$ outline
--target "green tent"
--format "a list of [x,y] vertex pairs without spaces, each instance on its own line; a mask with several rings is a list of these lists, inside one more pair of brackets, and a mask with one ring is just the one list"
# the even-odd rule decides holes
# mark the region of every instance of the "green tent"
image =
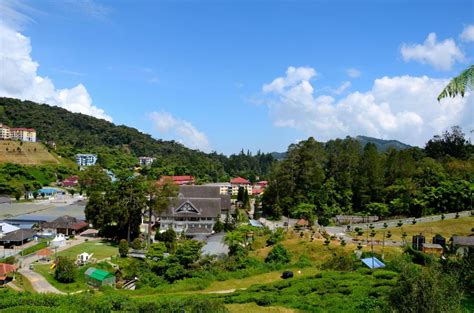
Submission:
[[87,283],[92,286],[96,287],[100,287],[105,285],[114,286],[115,286],[116,279],[114,275],[106,271],[92,267],[88,268],[85,273]]

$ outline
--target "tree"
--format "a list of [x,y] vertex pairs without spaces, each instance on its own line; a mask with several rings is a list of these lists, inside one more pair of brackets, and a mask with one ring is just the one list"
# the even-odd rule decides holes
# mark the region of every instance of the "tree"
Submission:
[[244,201],[244,188],[242,187],[240,187],[238,188],[237,201],[243,203]]
[[60,282],[65,283],[70,283],[74,281],[77,275],[77,271],[76,266],[71,258],[59,256],[56,262],[56,266],[54,274],[55,279]]
[[81,189],[85,190],[88,195],[91,192],[102,192],[108,190],[111,184],[111,180],[107,173],[98,165],[94,165],[88,167],[80,173],[79,178],[79,184]]
[[474,90],[474,65],[472,65],[465,70],[458,76],[453,78],[438,96],[438,101],[447,97],[455,97],[459,95],[463,98],[467,90]]
[[139,238],[138,237],[134,239],[131,244],[130,247],[135,250],[141,250],[143,247],[143,241]]
[[188,268],[190,264],[198,261],[201,255],[201,250],[204,244],[203,242],[194,240],[185,240],[179,244],[176,250],[175,256],[180,264],[184,267]]
[[218,217],[217,215],[216,221],[213,227],[214,232],[218,233],[223,231],[224,229],[224,225],[221,221],[220,218],[220,214]]
[[309,221],[310,225],[312,225],[314,221],[314,215],[315,205],[306,203],[300,203],[295,207],[290,210],[290,216],[294,218],[303,219]]
[[243,233],[237,230],[227,232],[223,240],[225,244],[229,247],[229,256],[234,256],[240,254],[244,248],[244,246],[245,238]]
[[164,242],[159,242],[161,243],[154,243],[150,245],[147,251],[146,256],[147,258],[152,260],[155,261],[159,261],[163,259],[164,255],[167,251],[167,248]]
[[443,132],[442,136],[437,135],[427,142],[425,146],[425,150],[428,156],[437,159],[445,158],[446,156],[450,156],[461,159],[467,159],[470,154],[470,149],[472,152],[472,146],[466,138],[460,126],[453,126],[450,131],[448,130]]
[[119,254],[122,257],[126,257],[129,251],[129,246],[127,240],[123,239],[121,239],[119,243],[119,248],[118,246]]
[[171,183],[167,182],[161,184],[157,184],[156,181],[147,181],[146,191],[148,200],[147,202],[148,216],[147,246],[149,246],[151,237],[151,221],[153,213],[158,215],[164,211],[168,209],[171,199],[175,197],[177,192],[177,186]]
[[434,265],[426,268],[418,268],[410,264],[403,266],[402,270],[395,286],[390,288],[388,300],[391,308],[394,312],[405,313],[419,312],[420,313],[443,312],[461,312],[461,305],[462,293],[455,278],[447,273],[442,272],[440,268]]
[[164,232],[155,234],[155,239],[161,241],[159,242],[164,242],[168,250],[168,252],[171,252],[175,250],[175,246],[177,238],[177,235],[175,231],[171,228],[170,228]]
[[281,244],[277,244],[270,252],[265,259],[266,264],[267,263],[272,263],[285,264],[289,263],[291,259],[289,253]]

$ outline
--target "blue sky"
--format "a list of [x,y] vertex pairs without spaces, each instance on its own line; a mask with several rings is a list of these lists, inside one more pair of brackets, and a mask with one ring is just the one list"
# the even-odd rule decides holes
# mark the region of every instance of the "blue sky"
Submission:
[[[112,118],[114,123],[133,126],[158,138],[178,140],[191,147],[231,154],[241,150],[284,151],[289,144],[311,135],[322,141],[337,137],[364,135],[393,139],[420,145],[437,132],[456,124],[473,129],[473,96],[438,103],[435,97],[447,80],[472,63],[474,35],[473,1],[178,1],[16,1],[2,0],[4,9],[1,50],[8,50],[19,67],[28,55],[37,65],[36,71],[24,74],[46,79],[51,86],[41,89],[29,80],[26,86],[13,91],[9,79],[19,73],[5,71],[0,80],[0,94],[44,102],[93,115]],[[18,53],[6,45],[16,46],[16,37],[8,35],[7,30],[28,38],[31,53],[22,48],[29,45],[23,41],[18,43]]]

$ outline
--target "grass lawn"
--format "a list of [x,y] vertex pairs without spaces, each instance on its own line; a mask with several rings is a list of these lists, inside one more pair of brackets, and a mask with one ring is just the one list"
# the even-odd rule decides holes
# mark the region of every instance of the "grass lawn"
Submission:
[[[470,216],[468,217],[463,217],[456,219],[452,219],[441,221],[437,221],[413,224],[406,223],[399,227],[390,227],[385,230],[385,235],[390,230],[392,234],[391,238],[386,240],[402,241],[402,237],[403,231],[407,233],[406,241],[411,242],[413,236],[422,233],[425,237],[427,242],[431,242],[433,235],[440,234],[448,240],[454,235],[467,236],[473,233],[471,230],[474,226],[474,217]],[[382,240],[384,229],[376,229],[376,234],[374,238],[376,240]],[[363,236],[358,237],[362,239],[366,239],[367,233],[365,227]],[[355,238],[357,237],[355,233],[350,234]]]
[[243,304],[229,304],[225,305],[228,310],[232,313],[246,313],[251,312],[272,313],[292,313],[301,312],[294,309],[273,306],[263,307],[256,305],[258,304],[252,303],[247,303]]
[[[330,242],[328,246],[324,245],[324,241],[322,239],[318,239],[311,241],[307,236],[301,239],[299,235],[293,233],[289,233],[286,238],[281,244],[290,252],[293,262],[297,262],[300,256],[305,256],[312,262],[316,264],[321,264],[328,260],[334,252],[343,251],[347,253],[353,253],[353,251],[357,249],[355,244],[349,243],[345,246],[341,246],[339,241],[335,240]],[[386,246],[383,250],[386,259],[390,259],[402,253],[402,249],[398,247],[392,247]],[[262,247],[251,252],[251,255],[262,260],[266,257],[273,247]],[[374,252],[378,253],[382,252],[382,246],[374,246]],[[361,251],[370,251],[370,247],[364,246]]]
[[112,273],[114,271],[109,264],[103,263],[98,263],[98,264],[83,266],[78,269],[78,273],[74,282],[66,284],[58,282],[54,277],[54,270],[50,270],[51,264],[35,264],[34,269],[37,273],[41,274],[48,282],[59,290],[68,293],[84,290],[89,288],[86,282],[84,274],[86,270],[90,267],[94,267],[98,268],[103,269]]
[[25,278],[22,274],[17,272],[15,275],[15,279],[13,282],[15,285],[25,291],[30,292],[34,292],[34,290],[29,280]]
[[110,243],[106,241],[98,240],[88,241],[72,247],[57,253],[58,256],[66,256],[74,259],[75,260],[78,255],[84,252],[93,253],[93,257],[100,261],[102,259],[114,256],[118,254],[118,250],[117,246]]
[[[278,271],[261,274],[248,277],[240,279],[233,279],[222,281],[215,281],[211,283],[209,287],[201,291],[198,291],[198,293],[205,293],[222,290],[239,289],[243,288],[247,288],[253,285],[258,284],[270,283],[283,280],[280,276],[282,275],[283,269],[282,271]],[[297,273],[299,269],[291,268],[291,271],[293,271],[296,278],[301,278],[309,276],[316,274],[319,270],[312,267],[300,268],[301,274]]]

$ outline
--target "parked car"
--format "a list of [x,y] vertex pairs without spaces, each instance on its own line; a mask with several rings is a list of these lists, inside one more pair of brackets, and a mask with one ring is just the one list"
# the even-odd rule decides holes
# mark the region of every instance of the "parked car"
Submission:
[[292,278],[294,275],[292,271],[284,271],[282,274],[281,278],[285,279]]

